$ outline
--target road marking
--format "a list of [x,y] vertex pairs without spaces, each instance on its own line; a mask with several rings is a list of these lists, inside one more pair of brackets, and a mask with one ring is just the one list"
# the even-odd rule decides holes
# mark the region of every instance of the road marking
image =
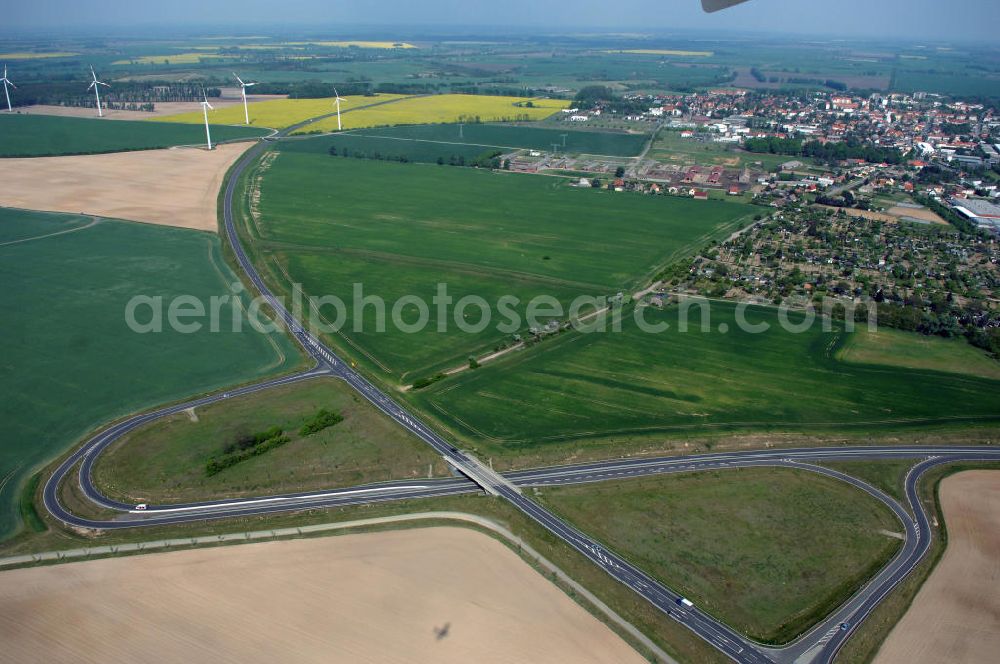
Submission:
[[250,499],[243,501],[172,508],[136,510],[136,509],[129,510],[128,514],[158,514],[233,507],[238,507],[265,503],[286,501],[307,501],[318,499],[368,493],[403,490],[415,490],[432,488],[426,485],[407,485],[403,486],[381,487],[294,496],[288,496],[259,499]]

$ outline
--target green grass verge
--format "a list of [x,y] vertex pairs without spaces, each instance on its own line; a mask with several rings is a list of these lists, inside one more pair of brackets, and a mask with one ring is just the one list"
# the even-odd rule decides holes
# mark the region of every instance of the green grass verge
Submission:
[[897,550],[901,542],[879,531],[899,532],[901,526],[888,508],[848,484],[805,471],[771,468],[755,468],[685,474],[542,490],[542,501],[576,526],[694,602],[698,606],[755,639],[771,643],[786,643],[827,615],[879,569]]
[[19,500],[19,513],[22,523],[28,532],[36,533],[43,532],[47,529],[35,506],[34,496],[38,489],[41,477],[41,473],[36,473],[24,483]]
[[897,461],[834,461],[817,464],[846,474],[862,480],[898,501],[906,508],[906,500],[903,488],[905,477],[911,468],[918,463],[919,459],[906,459]]
[[[98,487],[109,496],[127,502],[186,502],[256,495],[328,489],[377,481],[426,478],[431,468],[436,475],[447,475],[446,463],[426,445],[388,419],[340,380],[321,378],[217,403],[197,410],[193,417],[186,413],[165,418],[133,432],[111,446],[95,463],[93,478]],[[279,426],[290,439],[286,444],[208,476],[205,464],[228,444],[246,434],[264,430]],[[300,427],[323,407],[344,417],[343,421],[308,436],[301,435]]]
[[[0,118],[0,157],[29,157],[102,153],[165,148],[180,145],[203,145],[205,141],[204,127],[196,125],[173,123],[152,123],[140,121],[108,120],[37,115],[3,114]],[[213,143],[262,137],[269,131],[256,128],[216,125],[211,128]]]

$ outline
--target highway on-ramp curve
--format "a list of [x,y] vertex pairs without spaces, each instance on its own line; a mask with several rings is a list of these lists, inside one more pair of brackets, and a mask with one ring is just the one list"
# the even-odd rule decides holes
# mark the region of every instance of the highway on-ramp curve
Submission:
[[[634,475],[693,470],[730,465],[794,465],[837,476],[835,472],[809,465],[808,461],[838,457],[829,450],[772,451],[662,459],[633,459],[501,475],[443,439],[397,402],[366,379],[299,323],[267,287],[243,248],[235,224],[233,205],[239,180],[246,168],[265,150],[268,142],[260,142],[245,153],[228,175],[223,202],[224,227],[236,259],[250,282],[317,365],[311,370],[179,404],[123,420],[94,436],[59,465],[42,490],[45,507],[54,517],[70,525],[100,528],[132,527],[289,510],[463,493],[480,489],[505,500],[676,621],[737,662],[831,661],[848,636],[876,605],[915,566],[930,545],[928,519],[916,497],[916,480],[928,467],[954,460],[1000,460],[1000,450],[985,448],[920,448],[901,455],[932,456],[908,476],[906,489],[915,521],[896,503],[860,481],[841,476],[891,505],[907,529],[906,545],[889,566],[828,619],[786,648],[769,648],[753,642],[697,608],[680,606],[679,595],[521,493],[521,486],[574,483]],[[60,502],[59,486],[74,466],[80,463],[79,480],[87,498],[103,508],[120,511],[131,507],[107,499],[93,487],[89,475],[94,461],[103,449],[124,434],[155,419],[190,408],[319,376],[341,378],[373,405],[436,450],[466,479],[412,483],[387,483],[337,491],[156,508],[126,520],[89,520],[70,513]],[[840,457],[892,455],[900,448],[840,449]],[[280,132],[285,136],[298,126]]]

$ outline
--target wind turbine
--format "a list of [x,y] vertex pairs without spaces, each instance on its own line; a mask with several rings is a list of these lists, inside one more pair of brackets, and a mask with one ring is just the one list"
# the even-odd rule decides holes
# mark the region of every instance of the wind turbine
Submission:
[[334,86],[335,96],[335,102],[337,114],[338,126],[338,131],[342,131],[341,114],[341,104],[340,106],[341,99],[338,92]]
[[4,65],[4,71],[2,81],[4,86],[4,90],[8,107],[8,111],[12,113],[12,108],[10,99],[9,95],[8,86],[16,88],[16,86],[8,79],[7,74],[7,67],[8,66]]
[[207,98],[207,94],[203,89],[203,96],[204,100],[201,103],[203,110],[205,125],[206,135],[208,150],[212,150],[212,146],[210,132],[208,117],[208,110],[215,110],[208,101]]
[[239,83],[241,87],[242,98],[244,106],[245,113],[245,117],[246,125],[250,125],[249,120],[246,92],[246,88],[251,87],[257,84],[256,82],[250,83],[245,83],[234,71],[233,73],[234,76]]
[[110,85],[98,80],[92,66],[91,69],[93,80],[88,89],[94,89],[95,93],[99,117],[103,117],[99,93],[99,86],[102,85],[106,87],[110,87]]

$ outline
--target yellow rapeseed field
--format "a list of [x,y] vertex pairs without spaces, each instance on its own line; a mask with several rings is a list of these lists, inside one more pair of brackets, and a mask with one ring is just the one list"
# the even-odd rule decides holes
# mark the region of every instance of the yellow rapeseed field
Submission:
[[[318,99],[282,99],[249,103],[251,125],[281,129],[311,118],[335,112],[334,101],[331,97]],[[236,104],[209,112],[210,122],[218,124],[244,124],[244,112],[242,104]],[[351,109],[370,104],[402,98],[402,95],[380,94],[373,96],[351,96],[342,98],[341,107],[342,112]],[[192,102],[192,112],[157,117],[150,121],[198,123],[203,122],[203,113],[196,103]],[[352,114],[343,115],[345,123]],[[332,121],[332,127],[336,129],[336,117]]]
[[313,41],[311,42],[287,42],[288,45],[310,45],[324,47],[350,47],[380,49],[413,49],[418,47],[405,42],[377,41]]
[[218,54],[203,52],[188,52],[184,53],[180,53],[156,55],[148,55],[114,61],[112,65],[121,65],[138,64],[142,65],[163,64],[168,61],[171,64],[196,64],[205,59],[210,59],[222,57]]
[[662,49],[628,49],[630,50],[610,51],[607,52],[612,53],[639,54],[646,55],[658,55],[671,56],[694,57],[712,57],[715,53],[711,51],[690,51]]
[[[541,120],[568,106],[569,102],[562,100],[476,95],[444,94],[425,97],[414,97],[393,103],[360,110],[343,116],[343,128],[349,129],[408,124],[444,123],[468,121],[492,122],[526,120]],[[302,129],[300,133],[316,131],[336,131],[336,118],[328,118]]]
[[79,53],[71,52],[12,52],[10,53],[4,53],[0,54],[0,61],[15,60],[43,59],[50,58],[68,57],[80,55]]

